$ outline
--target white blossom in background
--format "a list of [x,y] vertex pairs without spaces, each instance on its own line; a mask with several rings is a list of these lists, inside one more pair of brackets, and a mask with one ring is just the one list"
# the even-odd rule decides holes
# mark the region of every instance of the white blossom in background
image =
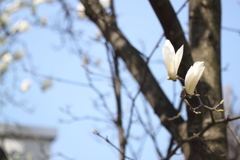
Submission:
[[7,70],[8,66],[8,64],[6,63],[0,62],[0,75],[1,75]]
[[170,80],[176,81],[177,77],[178,78],[177,74],[180,63],[182,59],[183,53],[183,45],[180,47],[176,53],[175,55],[175,51],[174,48],[169,40],[166,40],[165,43],[162,48],[162,54],[165,66],[167,70],[169,78],[168,76],[169,81]]
[[50,86],[51,88],[53,84],[52,79],[47,79],[42,82],[42,87],[41,85],[42,90],[46,90],[50,88]]
[[10,53],[6,53],[2,55],[4,56],[1,57],[1,61],[4,63],[9,64],[11,61],[12,63],[13,58],[11,54]]
[[102,62],[101,58],[98,58],[94,63],[94,64],[96,67],[100,66],[101,62]]
[[4,44],[6,41],[6,37],[4,37],[0,36],[0,45]]
[[76,8],[77,12],[79,18],[84,19],[87,17],[85,13],[85,8],[83,4],[81,3],[79,3]]
[[43,27],[44,26],[46,25],[48,21],[47,17],[41,17],[40,19],[40,23]]
[[26,31],[30,28],[30,24],[29,21],[25,20],[21,20],[19,21],[18,21],[14,24],[10,30],[10,34],[13,34],[17,32],[22,32]]
[[14,2],[6,6],[6,8],[5,12],[9,13],[9,14],[17,11],[22,8],[26,6],[26,2],[25,1],[15,0]]
[[82,58],[82,66],[86,66],[90,64],[90,59],[88,55],[84,55]]
[[0,26],[4,27],[8,25],[9,19],[9,15],[7,13],[4,13],[0,14]]
[[13,56],[14,60],[18,60],[25,56],[25,54],[24,50],[19,50],[15,52]]
[[192,95],[194,94],[194,90],[205,68],[204,63],[205,62],[199,61],[197,62],[195,62],[190,68],[187,72],[186,76],[185,77],[185,90],[187,94]]
[[29,91],[29,89],[31,85],[31,80],[30,79],[26,79],[22,81],[20,88],[22,92],[26,92],[28,89]]
[[97,29],[96,34],[96,40],[99,41],[100,40],[102,36],[102,31],[101,33],[100,29]]
[[99,0],[99,2],[102,6],[102,7],[106,9],[110,7],[110,0]]

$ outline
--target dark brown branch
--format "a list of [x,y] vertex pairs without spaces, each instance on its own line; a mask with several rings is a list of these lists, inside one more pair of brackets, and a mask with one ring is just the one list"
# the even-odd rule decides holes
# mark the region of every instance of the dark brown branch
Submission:
[[228,117],[225,119],[216,120],[216,121],[209,124],[205,127],[199,132],[188,138],[179,143],[178,144],[170,153],[164,160],[167,160],[171,158],[181,146],[187,142],[189,142],[195,139],[202,138],[203,134],[209,129],[213,126],[217,124],[224,124],[225,122],[226,126],[228,122],[233,121],[239,119],[240,119],[240,116],[235,116],[237,117],[231,117],[233,118]]
[[[193,62],[188,43],[186,39],[182,28],[175,12],[169,0],[149,0],[150,3],[160,22],[164,30],[164,35],[165,33],[166,38],[170,40],[176,50],[182,46],[183,44],[184,46],[184,52],[181,64],[178,73],[179,76],[184,77],[186,73],[189,68],[193,63]],[[185,2],[179,11],[185,6],[187,2]]]
[[[113,47],[115,53],[119,55],[125,63],[129,71],[134,77],[141,87],[142,82],[146,79],[141,91],[149,101],[152,107],[161,120],[162,124],[168,129],[170,133],[174,135],[174,138],[180,140],[179,136],[176,132],[176,127],[184,122],[181,117],[171,122],[168,121],[168,118],[174,116],[178,114],[177,112],[166,96],[163,92],[155,78],[148,67],[145,62],[140,55],[141,53],[136,50],[128,41],[118,28],[114,19],[106,13],[104,9],[100,6],[97,0],[92,0],[91,3],[86,0],[81,0],[86,9],[86,13],[91,20],[99,27],[107,41],[109,41]],[[143,76],[146,71],[146,76]]]

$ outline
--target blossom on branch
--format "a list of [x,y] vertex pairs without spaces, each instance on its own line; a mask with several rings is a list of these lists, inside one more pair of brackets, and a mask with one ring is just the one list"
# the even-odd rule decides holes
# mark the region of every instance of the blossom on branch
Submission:
[[110,0],[99,0],[99,2],[102,6],[105,10],[106,9],[110,7]]
[[25,1],[15,0],[14,2],[6,6],[6,8],[5,12],[9,14],[17,11],[22,8],[26,6],[26,2]]
[[171,80],[176,81],[177,77],[178,79],[177,73],[180,63],[182,59],[183,53],[183,45],[177,50],[176,55],[174,48],[169,40],[166,40],[165,43],[162,48],[162,52],[164,63],[168,73],[168,80]]
[[31,85],[31,80],[30,79],[26,79],[22,81],[20,88],[22,92],[26,92],[28,89],[29,91],[29,89]]
[[14,53],[13,58],[14,56],[14,60],[19,60],[25,56],[25,54],[24,50],[18,50]]
[[1,57],[1,61],[4,63],[9,64],[11,61],[12,63],[13,58],[11,54],[10,53],[6,53]]
[[26,20],[20,20],[16,22],[11,28],[9,32],[11,33],[9,34],[13,34],[17,32],[22,32],[26,31],[30,29],[30,23]]
[[194,90],[205,68],[204,63],[205,62],[199,61],[197,62],[195,62],[190,68],[187,72],[185,79],[185,90],[187,94],[192,95],[194,94]]
[[78,15],[78,16],[80,19],[84,19],[87,18],[86,14],[85,13],[85,8],[83,4],[81,3],[79,3],[76,8]]

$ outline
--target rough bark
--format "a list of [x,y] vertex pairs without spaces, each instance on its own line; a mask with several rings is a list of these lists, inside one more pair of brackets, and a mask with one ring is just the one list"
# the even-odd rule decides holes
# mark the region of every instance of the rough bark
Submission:
[[[176,50],[182,45],[184,45],[184,52],[182,60],[179,68],[178,73],[179,76],[184,78],[188,70],[193,63],[193,62],[189,45],[186,39],[183,31],[179,21],[175,12],[169,0],[149,0],[150,3],[157,17],[163,28],[166,38],[170,40]],[[184,124],[180,125],[178,129],[179,133],[182,138],[182,139],[186,139],[189,135],[186,132],[188,126],[185,122]],[[188,143],[186,143],[182,146],[182,150],[186,158],[187,160],[190,154],[190,147]],[[197,99],[193,99],[189,102],[194,106],[198,105],[198,103]],[[188,113],[190,113],[192,111],[188,110]],[[181,83],[183,85],[184,85],[182,81]],[[195,116],[194,114],[191,115]]]
[[[194,61],[200,60],[205,62],[206,68],[202,80],[210,100],[210,104],[207,103],[204,96],[204,92],[200,92],[204,101],[204,103],[210,106],[214,106],[220,102],[222,98],[221,80],[220,63],[220,24],[221,18],[220,1],[210,1],[204,0],[200,1],[190,0],[190,19],[189,21],[191,49],[188,45],[177,17],[169,0],[149,0],[164,30],[165,35],[172,43],[177,50],[184,43],[184,54],[182,62],[180,66],[178,74],[183,78],[188,69],[193,63],[191,56],[193,56]],[[227,153],[226,146],[226,129],[225,125],[218,125],[213,127],[204,134],[204,136],[207,140],[206,145],[215,153],[210,153],[206,146],[202,141],[197,139],[189,143],[190,146],[185,146],[183,150],[186,159],[219,159],[218,155],[223,155]],[[202,114],[197,115],[188,109],[188,125],[187,123],[188,136],[192,136],[193,134],[198,132],[210,122],[212,121],[208,110],[204,109],[201,110]],[[188,101],[195,107],[200,104],[195,97]],[[213,112],[215,119],[223,118],[223,113],[219,113]],[[198,89],[202,90],[202,88],[198,86]],[[185,137],[181,132],[180,134]]]
[[[212,107],[218,104],[222,99],[221,74],[220,34],[221,20],[221,9],[220,0],[189,0],[189,27],[190,45],[192,54],[194,61],[204,61],[206,67],[202,77],[203,81],[203,86],[205,90],[208,97],[209,101],[204,100],[206,104]],[[204,147],[203,152],[199,152],[199,147],[195,142],[191,143],[191,150],[190,159],[199,159],[210,160],[219,159],[219,156],[226,160],[227,148],[227,144],[226,127],[223,123],[222,125],[215,125],[205,132],[203,136],[206,144],[208,148]],[[194,128],[199,128],[204,127],[212,121],[208,110],[202,108],[201,113],[202,111],[201,117],[196,117],[194,118],[199,119],[202,121]],[[224,118],[224,112],[213,112],[213,116],[215,120]],[[193,134],[190,128],[193,128],[189,122],[188,130],[189,134]],[[200,145],[203,146],[203,142],[196,142]],[[209,152],[211,150],[214,154]]]

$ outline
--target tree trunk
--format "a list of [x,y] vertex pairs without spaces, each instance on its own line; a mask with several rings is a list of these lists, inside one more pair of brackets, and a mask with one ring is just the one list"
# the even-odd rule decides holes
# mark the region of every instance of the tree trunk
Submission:
[[[204,95],[204,92],[201,92],[201,97],[204,103],[210,107],[216,106],[222,99],[221,75],[220,42],[221,14],[221,7],[220,0],[189,0],[189,27],[190,45],[192,56],[194,61],[204,61],[205,67],[206,67],[202,77],[203,82],[202,85],[209,100],[208,101]],[[226,159],[227,149],[227,144],[226,127],[224,123],[220,125],[215,125],[205,132],[203,136],[203,140],[197,140],[190,142],[190,152],[189,159],[209,160],[220,159],[219,157],[222,157],[222,159]],[[201,109],[201,114],[195,115],[190,110],[188,113],[188,135],[191,136],[195,133],[200,130],[208,124],[212,122],[210,111],[204,108]],[[214,120],[220,119],[224,118],[224,112],[215,112],[214,110],[213,114]],[[200,88],[202,91],[202,87],[197,87]]]

